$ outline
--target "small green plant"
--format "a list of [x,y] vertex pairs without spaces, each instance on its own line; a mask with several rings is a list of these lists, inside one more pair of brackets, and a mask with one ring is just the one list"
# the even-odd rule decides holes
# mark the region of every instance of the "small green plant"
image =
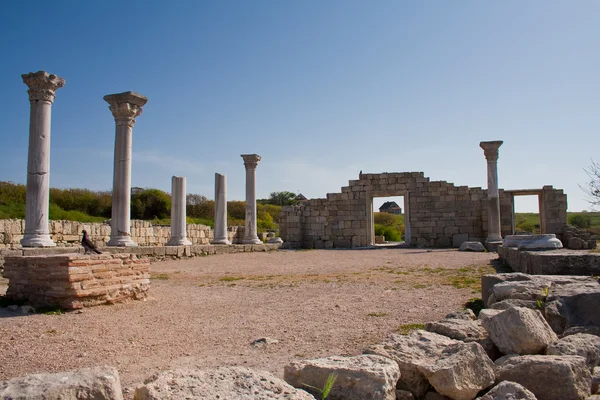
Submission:
[[382,312],[373,312],[366,315],[373,317],[384,317],[389,315],[388,313]]
[[61,315],[63,314],[63,310],[57,307],[44,307],[36,309],[39,314],[40,313],[47,315]]
[[321,400],[325,400],[329,395],[338,376],[338,375],[334,373],[330,373],[328,376],[326,381],[322,389],[306,384],[303,383],[302,385],[315,390],[319,392],[321,395]]
[[411,331],[415,330],[424,329],[424,324],[412,323],[410,324],[406,324],[402,325],[398,328],[398,332],[401,334],[406,335],[410,333]]
[[536,302],[539,309],[543,309],[543,305],[549,293],[549,287],[546,287],[542,289],[541,292],[543,299],[538,299]]
[[245,278],[241,277],[225,276],[227,277],[222,277],[218,280],[224,282],[231,282],[239,280],[243,280]]
[[150,275],[150,279],[159,280],[167,280],[169,279],[169,275],[165,273],[151,273]]

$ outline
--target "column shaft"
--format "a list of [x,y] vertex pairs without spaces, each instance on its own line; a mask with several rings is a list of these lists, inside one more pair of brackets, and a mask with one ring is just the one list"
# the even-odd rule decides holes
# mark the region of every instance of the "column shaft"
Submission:
[[231,244],[228,239],[227,230],[227,199],[226,176],[215,172],[215,203],[214,226],[214,238],[211,244]]
[[131,220],[130,216],[131,194],[131,172],[132,150],[132,129],[135,123],[135,118],[142,114],[142,106],[146,104],[147,98],[133,92],[127,92],[103,97],[110,105],[110,109],[115,119],[116,125],[114,159],[112,205],[111,234],[108,246],[138,246],[131,238]]
[[55,96],[55,91],[64,85],[65,80],[54,75],[41,71],[22,75],[23,81],[29,86],[30,112],[29,147],[28,154],[25,230],[21,243],[23,247],[51,247],[56,245],[50,237],[49,228],[50,155],[51,109]]
[[171,238],[167,244],[168,246],[191,245],[192,243],[187,239],[186,224],[186,177],[181,177],[173,176],[172,179],[171,204]]
[[500,213],[499,190],[498,181],[497,164],[499,149],[503,142],[501,141],[492,141],[488,142],[480,142],[480,146],[484,151],[487,162],[487,177],[488,217],[488,232],[486,240],[489,249],[502,242]]
[[245,244],[261,244],[262,242],[257,235],[257,230],[256,183],[256,168],[261,157],[255,154],[249,155],[242,155],[245,163],[246,173],[246,205],[245,232],[243,242]]

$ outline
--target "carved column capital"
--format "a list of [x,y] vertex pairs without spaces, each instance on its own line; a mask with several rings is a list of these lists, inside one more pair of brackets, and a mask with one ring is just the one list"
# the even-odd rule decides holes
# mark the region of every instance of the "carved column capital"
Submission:
[[499,148],[503,143],[503,141],[491,141],[487,142],[480,142],[480,147],[484,150],[484,154],[487,161],[497,161],[497,160],[499,156]]
[[246,169],[250,168],[252,169],[256,169],[259,161],[261,160],[261,156],[260,156],[256,154],[245,154],[240,156],[243,158]]
[[54,101],[56,90],[64,86],[66,80],[53,74],[49,74],[44,71],[39,71],[34,73],[22,74],[23,81],[29,88],[28,92],[30,101],[47,101],[51,103]]
[[142,114],[142,108],[146,103],[148,99],[145,97],[134,92],[126,92],[122,93],[103,96],[105,101],[110,104],[109,108],[115,119],[117,126],[126,126],[133,127],[135,123],[135,118]]

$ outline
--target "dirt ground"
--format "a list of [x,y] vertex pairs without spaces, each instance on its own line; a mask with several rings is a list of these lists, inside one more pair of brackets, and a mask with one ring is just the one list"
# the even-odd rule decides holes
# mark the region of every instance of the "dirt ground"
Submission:
[[[204,368],[239,365],[272,372],[281,378],[285,364],[294,360],[339,355],[354,355],[392,333],[402,331],[405,325],[436,320],[453,311],[459,310],[468,299],[479,296],[479,277],[484,273],[494,273],[490,262],[498,257],[493,253],[470,253],[452,250],[392,249],[370,250],[322,250],[227,254],[184,260],[158,262],[151,265],[152,282],[149,299],[55,315],[35,314],[25,315],[0,308],[0,380],[31,373],[54,372],[100,365],[117,366],[124,387],[130,394],[133,388],[158,371],[177,368]],[[265,337],[278,340],[272,344],[252,345],[252,341]],[[5,281],[0,283],[0,294],[6,290]]]

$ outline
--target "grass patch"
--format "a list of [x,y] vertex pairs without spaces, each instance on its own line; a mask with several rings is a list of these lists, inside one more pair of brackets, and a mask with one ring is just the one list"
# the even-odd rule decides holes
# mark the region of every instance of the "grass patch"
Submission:
[[413,323],[409,324],[407,324],[401,325],[398,329],[399,334],[407,335],[412,331],[417,330],[424,329],[424,324]]
[[167,280],[169,279],[169,275],[166,273],[151,273],[150,275],[150,279],[159,280]]
[[415,289],[421,289],[430,287],[432,285],[428,284],[417,283],[412,285],[412,287]]
[[382,312],[373,312],[373,313],[366,314],[371,317],[385,317],[389,315],[388,313]]
[[458,277],[454,277],[450,278],[450,282],[446,285],[450,285],[458,289],[468,288],[472,288],[480,283],[480,278],[473,277],[467,276],[460,276]]
[[228,276],[226,277],[222,277],[218,280],[220,281],[225,282],[231,282],[246,279],[242,277],[238,277]]
[[64,313],[63,310],[57,307],[44,307],[36,309],[37,313],[41,313],[47,315],[61,315]]

